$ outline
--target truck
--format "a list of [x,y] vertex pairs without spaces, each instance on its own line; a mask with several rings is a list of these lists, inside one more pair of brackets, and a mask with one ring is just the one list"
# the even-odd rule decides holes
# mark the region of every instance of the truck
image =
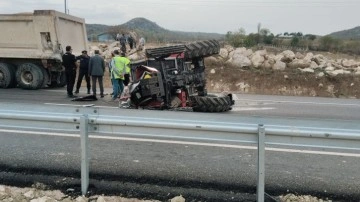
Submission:
[[0,36],[0,88],[10,88],[17,87],[34,90],[46,87],[62,87],[66,85],[66,79],[62,62],[62,56],[67,45],[71,46],[75,55],[81,55],[81,50],[88,50],[87,37],[84,19],[53,10],[34,10],[34,13],[0,14],[0,25],[1,29]]
[[208,94],[206,87],[205,65],[204,58],[210,56],[218,54],[220,50],[220,45],[218,41],[214,40],[208,40],[204,41],[199,41],[186,44],[182,44],[149,49],[145,49],[146,59],[131,62],[132,85],[129,87],[131,107],[135,108],[158,109],[183,110],[187,111],[190,110],[198,112],[223,112],[231,110],[234,104],[233,95],[230,93],[212,94]]

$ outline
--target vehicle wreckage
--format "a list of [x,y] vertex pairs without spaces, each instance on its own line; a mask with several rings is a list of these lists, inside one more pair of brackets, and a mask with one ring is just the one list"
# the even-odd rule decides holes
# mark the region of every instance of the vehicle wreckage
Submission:
[[146,55],[146,59],[131,62],[131,69],[132,83],[129,87],[129,100],[127,106],[133,108],[156,109],[181,110],[190,110],[198,112],[223,112],[231,110],[234,103],[232,94],[224,94],[216,95],[207,93],[206,86],[205,69],[204,58],[210,56],[218,54],[220,50],[219,42],[215,40],[206,40],[182,45],[178,45],[155,48],[145,50]]

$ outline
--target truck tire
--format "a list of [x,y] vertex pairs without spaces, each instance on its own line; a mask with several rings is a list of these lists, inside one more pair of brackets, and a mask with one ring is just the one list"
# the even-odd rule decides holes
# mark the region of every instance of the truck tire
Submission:
[[14,67],[9,64],[4,63],[0,63],[0,88],[11,88],[16,86],[15,73],[15,67]]
[[50,76],[48,72],[45,68],[41,68],[42,70],[43,75],[44,77],[42,85],[42,88],[44,88],[48,86],[50,80]]
[[24,63],[20,65],[19,65],[17,70],[16,73],[16,79],[19,86],[24,89],[28,89],[33,90],[41,88],[43,84],[44,80],[44,76],[42,71],[40,67],[32,63]]
[[193,108],[193,111],[198,112],[223,112],[231,110],[231,106],[234,104],[229,96],[220,96],[210,95],[204,96],[192,95],[194,96],[190,96],[191,103]]

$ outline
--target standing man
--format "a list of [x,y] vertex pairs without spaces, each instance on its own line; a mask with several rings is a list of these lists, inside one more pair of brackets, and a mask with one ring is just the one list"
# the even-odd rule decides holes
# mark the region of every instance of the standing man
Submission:
[[121,58],[119,55],[119,51],[117,50],[114,51],[115,56],[113,59],[113,63],[114,68],[112,68],[112,73],[114,80],[113,85],[114,83],[114,92],[112,100],[113,98],[114,102],[117,98],[117,97],[121,95],[124,89],[124,76],[126,73],[126,67],[129,66],[130,62],[130,60],[129,59],[125,57],[125,53],[123,51],[121,54]]
[[139,39],[139,43],[138,50],[142,50],[145,49],[145,41],[144,37],[142,37]]
[[119,40],[120,44],[120,48],[122,52],[126,52],[126,42],[127,40],[125,34],[122,34],[122,35]]
[[131,35],[131,33],[128,38],[128,41],[130,48],[131,51],[133,48],[134,43],[134,39]]
[[100,95],[102,99],[104,96],[103,78],[105,69],[105,62],[103,58],[99,55],[99,50],[95,50],[95,54],[94,56],[90,58],[88,70],[89,76],[91,76],[92,82],[92,88],[93,94],[96,98],[96,81],[98,80],[99,85],[100,89]]
[[88,73],[89,61],[90,59],[88,55],[86,50],[83,50],[81,55],[76,58],[78,60],[80,60],[80,67],[77,82],[76,89],[75,93],[78,94],[80,89],[83,78],[85,75],[85,78],[87,86],[87,94],[90,94],[90,87],[91,87],[89,74]]
[[65,72],[67,85],[67,96],[70,98],[77,97],[73,95],[73,88],[75,83],[76,71],[76,60],[75,55],[72,54],[72,50],[71,46],[66,46],[66,53],[62,56],[62,60],[63,60],[62,64],[65,68]]

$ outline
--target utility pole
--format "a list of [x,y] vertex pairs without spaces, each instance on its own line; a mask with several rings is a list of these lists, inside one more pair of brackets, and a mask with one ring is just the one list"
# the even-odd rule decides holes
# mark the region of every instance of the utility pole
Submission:
[[65,10],[65,14],[67,14],[67,2],[68,1],[64,0]]

